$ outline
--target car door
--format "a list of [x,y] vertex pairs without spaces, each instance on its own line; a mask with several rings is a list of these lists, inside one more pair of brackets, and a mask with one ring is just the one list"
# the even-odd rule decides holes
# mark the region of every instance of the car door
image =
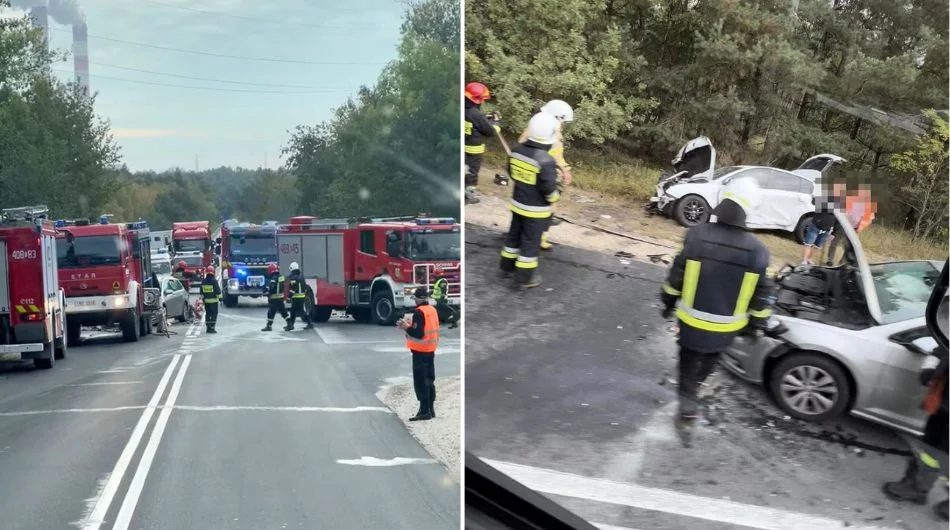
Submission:
[[802,215],[815,210],[812,201],[812,192],[814,185],[808,180],[792,173],[772,168],[760,209],[762,217],[761,221],[761,228],[791,230],[796,227]]
[[185,296],[184,286],[175,278],[169,278],[165,292],[166,294],[166,305],[167,311],[170,316],[177,316],[183,314],[184,310]]
[[769,193],[768,186],[770,178],[770,169],[763,167],[751,167],[739,171],[725,179],[719,184],[717,205],[722,200],[725,185],[737,178],[750,178],[756,181],[760,188],[763,194],[762,200],[759,207],[752,211],[747,212],[746,221],[747,227],[752,229],[765,228],[762,213],[762,207],[768,200]]

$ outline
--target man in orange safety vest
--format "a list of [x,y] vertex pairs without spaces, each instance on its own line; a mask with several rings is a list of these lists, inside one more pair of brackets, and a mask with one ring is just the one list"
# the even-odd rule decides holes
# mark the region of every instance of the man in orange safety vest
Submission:
[[412,354],[412,369],[415,394],[420,403],[419,411],[409,421],[421,421],[435,418],[434,403],[436,397],[434,359],[439,339],[439,317],[435,308],[428,303],[429,293],[425,287],[418,287],[414,293],[416,307],[409,318],[400,320],[397,325],[406,332],[406,345]]

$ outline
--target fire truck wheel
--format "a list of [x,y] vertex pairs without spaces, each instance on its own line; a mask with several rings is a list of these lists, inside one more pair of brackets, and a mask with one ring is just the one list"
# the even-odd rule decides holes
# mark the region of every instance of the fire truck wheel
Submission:
[[369,322],[371,319],[371,312],[369,309],[361,308],[351,310],[350,314],[354,319],[355,321],[363,323]]
[[151,316],[144,316],[139,319],[140,321],[140,336],[146,336],[150,334],[152,330]]
[[67,345],[67,341],[66,337],[62,336],[54,339],[54,355],[55,359],[63,359],[66,357]]
[[48,355],[48,357],[44,359],[38,358],[33,358],[34,364],[35,369],[50,369],[54,366],[55,362],[55,354],[53,344],[49,342],[49,344],[44,345],[44,354]]
[[81,327],[79,324],[73,323],[67,321],[66,329],[67,339],[67,344],[74,347],[78,345],[80,340],[81,334]]
[[316,323],[324,323],[330,320],[332,313],[332,308],[325,306],[314,306],[311,314],[312,316],[312,321]]
[[225,293],[223,302],[226,307],[231,308],[236,306],[238,302],[238,296],[234,295],[226,294]]
[[379,325],[390,326],[394,324],[398,316],[392,296],[386,292],[380,292],[373,297],[371,305],[371,314],[373,321]]
[[121,325],[124,342],[138,342],[140,335],[140,325],[137,313],[133,310],[126,316]]

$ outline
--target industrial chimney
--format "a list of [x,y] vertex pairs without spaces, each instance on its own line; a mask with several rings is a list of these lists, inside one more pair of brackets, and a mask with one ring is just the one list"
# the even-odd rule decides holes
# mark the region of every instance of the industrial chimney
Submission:
[[49,36],[48,23],[48,16],[47,7],[45,6],[35,6],[30,9],[30,17],[35,28],[36,27],[42,29],[43,33],[44,43],[45,48],[48,49]]
[[87,26],[83,23],[73,25],[72,29],[73,35],[73,43],[74,71],[77,84],[87,97],[89,94],[89,62],[88,55]]

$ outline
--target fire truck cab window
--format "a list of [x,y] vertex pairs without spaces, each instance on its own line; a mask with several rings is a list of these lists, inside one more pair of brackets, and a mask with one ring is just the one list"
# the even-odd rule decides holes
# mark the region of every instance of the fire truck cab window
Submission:
[[70,268],[85,267],[93,265],[104,265],[117,264],[121,262],[119,236],[84,236],[74,238],[70,241],[63,239],[57,239],[57,259],[59,268]]
[[277,254],[275,239],[273,234],[263,234],[257,237],[251,236],[239,236],[231,235],[229,252],[234,257],[242,257],[271,258]]
[[459,260],[461,255],[460,233],[456,232],[441,231],[433,232],[409,232],[408,249],[410,259],[416,261],[432,260],[436,261]]
[[174,242],[175,252],[205,252],[208,248],[208,241],[204,240],[178,240]]
[[364,253],[374,255],[376,254],[374,234],[375,234],[373,230],[365,230],[360,232],[360,251]]
[[391,257],[396,258],[401,257],[402,243],[401,233],[393,231],[387,234],[387,253]]

